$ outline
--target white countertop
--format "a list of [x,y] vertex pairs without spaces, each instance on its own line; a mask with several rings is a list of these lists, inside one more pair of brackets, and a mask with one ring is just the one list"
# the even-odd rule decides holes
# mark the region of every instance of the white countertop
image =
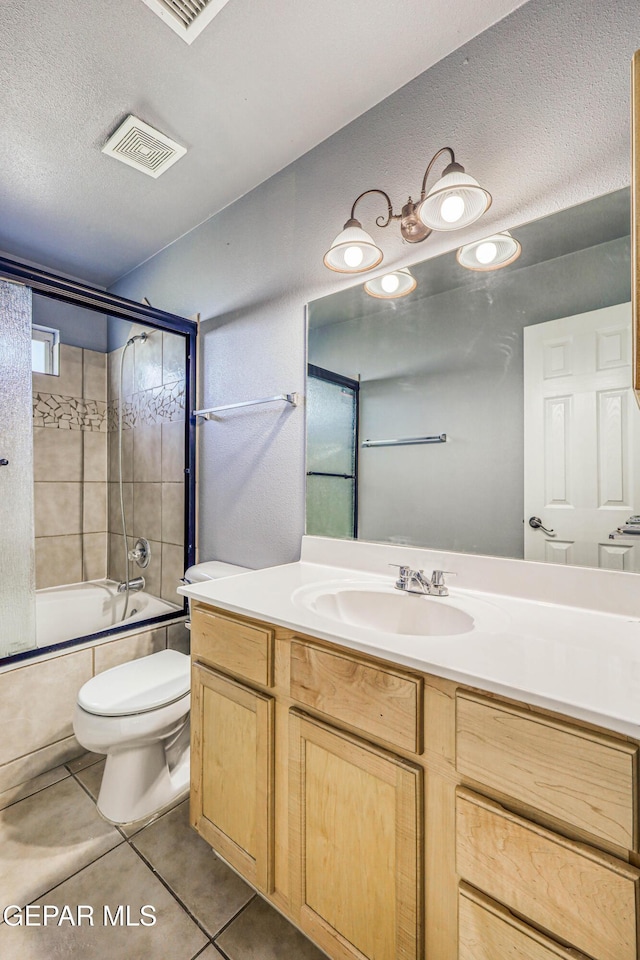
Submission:
[[[304,561],[179,588],[179,593],[234,613],[262,620],[427,673],[453,680],[593,723],[640,740],[640,618],[629,612],[623,615],[450,585],[450,598],[428,598],[428,603],[451,603],[487,611],[491,615],[477,617],[475,628],[468,633],[446,637],[401,635],[380,632],[334,620],[307,607],[299,598],[319,583],[389,587],[393,585],[393,572],[385,575],[347,566],[339,567]],[[423,602],[424,598],[406,597],[407,602]],[[539,566],[520,564],[520,568]]]

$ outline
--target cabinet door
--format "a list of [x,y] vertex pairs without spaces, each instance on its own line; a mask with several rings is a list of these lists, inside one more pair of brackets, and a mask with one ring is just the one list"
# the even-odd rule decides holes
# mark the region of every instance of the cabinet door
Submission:
[[191,742],[191,824],[226,861],[239,871],[251,884],[265,892],[271,892],[273,880],[273,785],[274,763],[274,699],[252,690],[195,662],[192,673]]
[[415,960],[422,955],[422,770],[397,757],[292,710],[290,716],[291,752],[290,762],[291,888],[295,917],[300,926],[329,956],[342,960]]

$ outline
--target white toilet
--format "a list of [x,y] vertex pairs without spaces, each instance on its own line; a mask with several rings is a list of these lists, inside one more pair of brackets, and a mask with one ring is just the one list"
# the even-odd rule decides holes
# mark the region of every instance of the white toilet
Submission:
[[[152,817],[170,804],[188,795],[190,771],[190,657],[173,650],[162,651],[106,670],[85,683],[79,691],[73,724],[76,738],[87,750],[108,755],[97,804],[101,816],[115,824],[124,824]],[[192,566],[184,577],[191,582],[212,579],[247,572],[246,568],[215,561]]]

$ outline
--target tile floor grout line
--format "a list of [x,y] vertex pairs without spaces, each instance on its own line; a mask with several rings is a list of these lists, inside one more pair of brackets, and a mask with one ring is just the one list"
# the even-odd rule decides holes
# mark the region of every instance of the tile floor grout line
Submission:
[[223,960],[233,960],[226,952],[226,951],[217,944],[213,942],[212,943],[213,948],[222,956]]
[[198,927],[208,939],[211,944],[213,941],[213,936],[205,929],[203,925],[180,898],[172,889],[168,883],[136,847],[132,844],[133,836],[130,840],[125,837],[125,841],[144,864],[165,888],[182,909]]
[[78,773],[84,772],[86,770],[102,761],[102,755],[98,755],[98,758],[87,764],[85,766],[81,767],[76,770],[71,770],[69,765],[75,761],[73,760],[63,763],[64,767],[68,770],[71,775],[74,776]]
[[[72,773],[71,776],[86,794],[92,801],[97,810],[97,799],[93,796],[89,790],[82,782],[77,775]],[[98,814],[104,822],[108,823],[122,835],[121,831],[119,831],[117,827],[104,819],[98,812]],[[79,771],[80,774],[84,771]]]
[[[212,937],[197,918],[192,913],[179,897],[175,893],[161,875],[133,844],[133,840],[139,836],[147,827],[159,822],[169,813],[177,808],[174,806],[142,827],[129,837],[117,826],[112,824],[122,838],[122,842],[126,843],[152,873],[167,890],[185,912],[201,930],[211,943]],[[74,778],[97,807],[97,801],[81,781],[77,778],[75,774],[70,774]]]
[[212,943],[216,946],[217,950],[221,948],[215,942],[227,929],[249,906],[256,898],[258,894],[254,892],[250,899],[238,910],[236,914],[225,923],[215,934],[212,938]]
[[100,860],[120,847],[124,840],[98,856],[56,883],[51,887],[27,902],[26,904],[20,905],[20,910],[29,905],[35,904],[36,901],[43,898],[65,883],[72,879],[89,867],[92,866]]
[[[58,780],[48,784],[23,797],[21,797],[2,807],[0,807],[0,814],[5,810],[6,810],[18,803],[36,796],[44,790],[56,785],[66,779],[73,777],[72,773],[68,772],[67,775],[62,777]],[[7,792],[12,788],[8,788]]]
[[[149,871],[161,884],[180,908],[193,922],[208,940],[204,947],[190,960],[197,960],[212,944],[225,960],[232,960],[224,949],[215,942],[239,917],[253,902],[257,896],[255,892],[246,903],[214,933],[210,934],[203,925],[145,856],[139,850],[133,843],[145,828],[161,820],[176,807],[172,807],[156,819],[151,821],[130,837],[126,836],[116,825],[104,820],[119,834],[119,840],[115,845],[61,879],[47,889],[20,906],[21,910],[46,896],[122,846],[126,843]],[[69,771],[67,765],[63,764],[68,773],[62,780],[48,785],[30,796],[35,796],[68,779],[75,780],[77,784],[96,806],[96,799],[78,777],[94,763],[75,772]]]
[[[212,947],[212,943],[210,942],[206,944],[205,944],[203,948],[196,954],[190,959],[193,960],[197,960],[197,958],[201,957],[204,953],[206,951],[211,947]],[[225,957],[225,960],[229,959]]]

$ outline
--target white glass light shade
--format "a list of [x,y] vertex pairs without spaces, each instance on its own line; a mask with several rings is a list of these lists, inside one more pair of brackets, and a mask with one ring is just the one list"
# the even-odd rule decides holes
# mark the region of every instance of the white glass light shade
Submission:
[[367,232],[363,230],[358,221],[353,220],[348,222],[343,230],[335,239],[324,257],[324,263],[326,267],[340,273],[355,274],[367,271],[376,267],[383,259],[382,251]]
[[492,201],[491,195],[472,177],[463,172],[453,171],[444,175],[431,189],[418,209],[418,214],[423,223],[434,231],[448,231],[463,228],[472,223],[485,213]]
[[381,299],[394,299],[406,296],[416,289],[417,284],[416,280],[407,268],[402,268],[390,273],[368,280],[364,285],[364,289],[368,295]]
[[472,243],[464,245],[457,250],[456,257],[457,261],[465,268],[477,271],[489,271],[499,269],[508,265],[513,262],[521,255],[521,244],[506,231]]

